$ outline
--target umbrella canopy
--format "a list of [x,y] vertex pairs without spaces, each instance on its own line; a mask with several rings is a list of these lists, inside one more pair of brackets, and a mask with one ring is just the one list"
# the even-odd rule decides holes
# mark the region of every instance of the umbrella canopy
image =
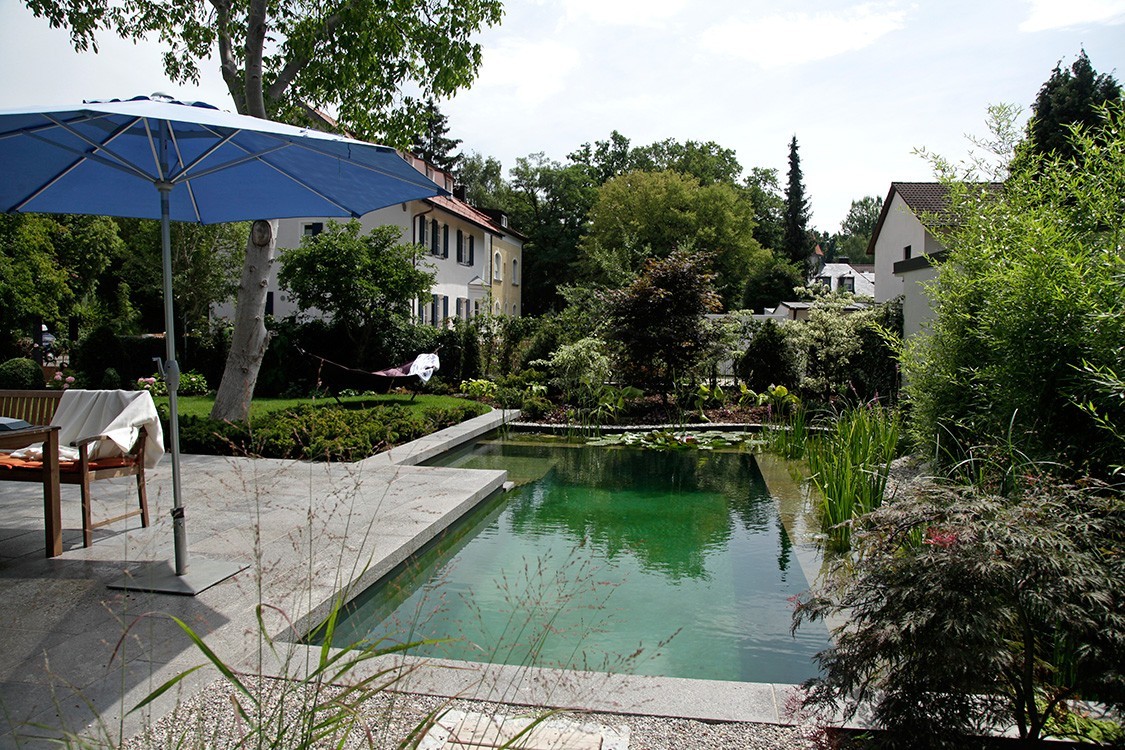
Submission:
[[163,217],[154,187],[164,183],[170,186],[168,219],[206,224],[259,219],[310,216],[357,216],[389,205],[445,192],[407,163],[394,149],[315,131],[225,112],[206,104],[158,101],[142,97],[126,101],[94,102],[71,107],[0,110],[0,209],[7,212],[73,213],[156,219]]
[[[179,375],[173,331],[172,282],[169,220],[208,223],[311,216],[359,216],[385,206],[446,193],[412,167],[393,148],[221,111],[204,103],[183,103],[166,98],[139,97],[125,101],[90,102],[75,106],[0,110],[0,211],[84,214],[161,219],[167,356],[165,366],[170,398],[170,454],[172,462],[176,559],[175,576],[188,575],[185,523],[180,485],[177,392]],[[174,581],[166,590],[193,594],[231,573],[229,566],[214,566],[197,582]]]

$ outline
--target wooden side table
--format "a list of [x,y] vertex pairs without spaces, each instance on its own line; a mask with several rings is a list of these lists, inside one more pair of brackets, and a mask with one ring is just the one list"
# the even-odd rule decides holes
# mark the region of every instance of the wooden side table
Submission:
[[0,448],[21,448],[37,442],[44,442],[43,475],[46,557],[53,557],[62,554],[59,460],[59,426],[34,426],[26,429],[0,433]]

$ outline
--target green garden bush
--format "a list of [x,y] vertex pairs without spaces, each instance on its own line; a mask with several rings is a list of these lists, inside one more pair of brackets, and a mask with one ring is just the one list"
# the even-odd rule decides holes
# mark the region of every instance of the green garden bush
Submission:
[[45,388],[45,380],[43,371],[39,364],[32,359],[26,358],[13,358],[0,364],[0,388],[20,390],[35,390]]
[[1082,157],[1077,163],[1049,160],[1010,177],[1001,190],[983,187],[977,174],[957,175],[945,164],[952,213],[963,218],[955,227],[933,216],[927,221],[949,251],[928,291],[935,311],[929,335],[911,337],[904,360],[906,390],[912,407],[911,436],[924,451],[956,465],[977,446],[1006,445],[1032,459],[1059,462],[1079,474],[1107,475],[1125,454],[1125,390],[1113,385],[1125,372],[1125,309],[1121,306],[1125,259],[1121,251],[1125,228],[1125,120],[1120,103],[1106,112],[1099,128],[1078,128],[1073,140]]
[[254,420],[251,427],[197,417],[181,417],[181,447],[184,452],[218,455],[251,455],[270,458],[342,461],[359,460],[399,444],[410,441],[486,412],[488,407],[467,400],[462,406],[424,409],[420,412],[397,406],[382,406],[371,408],[352,408],[306,404],[290,409],[273,412]]

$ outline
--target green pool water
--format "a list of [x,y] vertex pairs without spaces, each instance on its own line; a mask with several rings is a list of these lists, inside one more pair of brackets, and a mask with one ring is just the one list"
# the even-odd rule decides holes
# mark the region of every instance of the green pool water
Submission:
[[735,681],[794,683],[814,675],[813,654],[829,645],[825,627],[803,626],[795,638],[789,634],[791,598],[809,587],[753,457],[750,453],[693,451],[669,452],[542,444],[517,439],[485,440],[443,458],[440,465],[473,468],[505,468],[518,488],[484,504],[434,544],[350,604],[336,631],[335,646],[382,637],[396,643],[438,638],[444,641],[413,649],[419,655],[482,662]]

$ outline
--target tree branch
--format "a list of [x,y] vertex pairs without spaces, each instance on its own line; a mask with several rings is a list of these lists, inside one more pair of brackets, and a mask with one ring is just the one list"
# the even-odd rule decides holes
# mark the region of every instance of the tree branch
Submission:
[[248,12],[245,65],[245,91],[247,114],[264,119],[267,119],[263,89],[263,66],[264,44],[266,34],[267,0],[251,0]]
[[234,56],[230,33],[230,12],[231,6],[229,0],[210,0],[217,13],[216,19],[221,73],[234,102],[236,111],[245,115],[247,111],[245,92],[239,72],[237,60]]

